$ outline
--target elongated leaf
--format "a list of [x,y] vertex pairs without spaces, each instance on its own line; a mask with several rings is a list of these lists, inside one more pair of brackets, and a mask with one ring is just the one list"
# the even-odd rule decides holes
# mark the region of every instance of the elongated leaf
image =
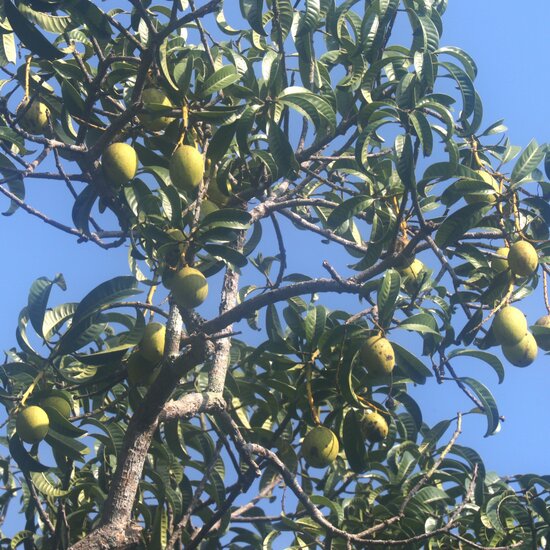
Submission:
[[392,342],[392,346],[396,357],[397,370],[403,375],[411,378],[415,382],[421,384],[425,383],[427,377],[431,377],[432,373],[417,356],[410,352],[399,344]]
[[87,446],[73,438],[63,435],[50,428],[45,439],[51,446],[54,449],[61,454],[78,461],[84,461],[84,455],[89,454],[90,450]]
[[112,29],[105,15],[98,6],[88,0],[63,0],[63,7],[70,13],[74,20],[83,25],[86,25],[91,32],[93,36],[101,40],[109,40],[112,33]]
[[401,283],[401,278],[398,272],[392,269],[385,271],[384,277],[380,283],[377,295],[377,304],[378,308],[379,322],[382,327],[387,327],[389,324],[393,316],[395,308],[395,304],[400,291]]
[[268,139],[270,151],[274,158],[278,169],[278,177],[283,177],[287,176],[291,169],[297,167],[297,161],[295,157],[294,151],[288,140],[288,138],[278,125],[272,122],[269,125]]
[[225,88],[230,85],[236,82],[241,78],[235,67],[231,65],[227,65],[218,70],[205,81],[200,91],[201,97],[206,97]]
[[539,147],[536,140],[532,140],[522,153],[514,166],[510,179],[511,183],[514,184],[520,181],[534,170],[540,163],[543,159],[545,154],[545,147]]
[[233,124],[222,126],[217,130],[210,142],[207,153],[207,156],[214,165],[221,160],[227,152],[235,135],[237,127],[237,122],[233,123]]
[[[10,179],[7,183],[8,188],[12,194],[22,201],[24,201],[25,195],[25,188],[22,177],[17,177],[13,179]],[[14,213],[20,208],[20,204],[14,200],[10,198],[10,206],[2,215],[6,216],[10,216]]]
[[25,150],[24,145],[24,140],[15,131],[10,128],[4,126],[0,126],[0,140],[7,141],[16,145],[19,149],[23,151]]
[[228,246],[217,244],[205,244],[203,248],[210,254],[216,258],[225,262],[226,263],[239,267],[244,267],[248,262],[247,258],[242,254],[234,249]]
[[78,304],[74,303],[65,303],[67,304],[62,304],[46,311],[44,316],[44,320],[42,326],[43,336],[46,341],[50,341],[57,329],[66,321],[73,316]]
[[422,334],[432,334],[438,336],[440,336],[435,319],[429,313],[419,313],[408,318],[401,322],[398,326],[407,330],[418,332]]
[[483,384],[476,380],[469,377],[461,377],[460,380],[471,388],[479,399],[483,407],[483,411],[479,411],[487,417],[487,429],[485,437],[489,436],[495,433],[499,426],[499,414],[496,402],[490,391]]
[[91,185],[84,188],[82,192],[78,196],[73,204],[72,213],[72,218],[76,227],[86,235],[90,235],[89,223],[90,213],[98,197],[97,191],[94,186]]
[[201,223],[201,229],[207,230],[215,228],[246,229],[250,226],[251,215],[248,212],[237,209],[225,208],[213,212],[204,217]]
[[262,19],[263,0],[239,0],[242,15],[248,22],[253,30],[259,34],[265,36],[267,35],[264,29]]
[[450,215],[443,221],[436,234],[435,241],[439,247],[444,248],[457,241],[469,230],[478,226],[479,223],[492,206],[484,203],[475,203],[461,208]]
[[503,365],[499,358],[492,354],[484,351],[476,350],[470,350],[466,349],[464,350],[454,350],[448,354],[448,358],[467,356],[468,357],[473,357],[482,361],[483,361],[493,368],[498,377],[499,384],[503,382],[505,374],[504,366]]
[[65,282],[62,275],[58,275],[52,282],[48,278],[42,277],[34,281],[29,292],[28,303],[28,311],[31,324],[38,335],[43,338],[43,323],[49,297],[53,285],[56,284],[65,291],[66,287]]
[[44,465],[39,462],[29,454],[23,445],[18,435],[14,434],[9,441],[9,449],[11,457],[13,458],[21,470],[25,472],[44,472],[50,468]]
[[31,539],[35,536],[35,532],[28,530],[22,530],[17,533],[10,541],[10,550],[15,550],[22,542],[26,540]]
[[306,9],[303,15],[300,19],[298,30],[298,35],[305,34],[315,30],[320,19],[321,9],[321,4],[320,0],[306,0]]
[[405,135],[398,135],[395,140],[395,151],[397,159],[397,169],[400,179],[406,187],[410,189],[415,186],[415,185],[413,150],[410,134]]
[[417,135],[420,140],[422,147],[424,156],[430,156],[433,149],[433,137],[431,127],[426,117],[420,111],[412,111],[409,116]]
[[364,437],[363,439],[362,434],[360,413],[352,409],[347,412],[344,419],[343,428],[343,444],[346,457],[351,469],[356,473],[363,473],[367,468],[368,463]]
[[44,495],[55,498],[65,496],[70,492],[55,486],[48,478],[44,473],[38,473],[36,472],[31,474],[31,478],[34,485],[39,492]]
[[10,0],[4,0],[4,7],[5,13],[12,28],[19,39],[31,52],[38,56],[50,60],[61,59],[65,54],[60,51],[49,42],[36,28],[17,8]]
[[336,229],[356,215],[363,212],[373,204],[374,199],[365,195],[358,195],[347,200],[333,209],[328,218],[327,223],[330,228]]
[[137,282],[135,278],[130,276],[119,276],[102,283],[84,297],[78,306],[73,319],[73,324],[76,324],[114,302],[116,302],[128,297],[138,294],[140,291],[137,287]]
[[353,386],[353,367],[360,359],[360,351],[357,351],[353,358],[345,357],[338,363],[337,372],[337,383],[339,391],[348,404],[359,408],[363,408],[363,406],[359,400]]
[[462,95],[463,103],[463,110],[461,114],[461,118],[464,119],[468,118],[474,111],[476,101],[475,97],[476,93],[471,79],[468,74],[455,64],[446,62],[441,62],[440,64],[447,69],[449,73],[456,82]]
[[32,22],[38,25],[47,31],[55,33],[62,33],[70,26],[72,21],[70,16],[58,16],[41,12],[42,11],[36,11],[30,7],[22,3],[18,3],[18,8],[21,13]]
[[305,334],[308,342],[312,347],[316,346],[319,340],[325,331],[327,316],[327,311],[325,307],[321,306],[317,306],[310,309],[307,314],[304,321]]

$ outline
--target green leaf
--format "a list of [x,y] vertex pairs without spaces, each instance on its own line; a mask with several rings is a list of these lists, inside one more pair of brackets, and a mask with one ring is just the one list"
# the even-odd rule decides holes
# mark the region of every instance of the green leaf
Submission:
[[95,186],[89,185],[83,189],[74,202],[72,210],[72,219],[76,227],[86,235],[90,235],[89,223],[90,215],[93,206],[98,198],[98,194]]
[[69,12],[74,20],[88,28],[93,36],[100,40],[106,41],[110,39],[112,33],[112,29],[106,15],[93,3],[88,0],[63,0],[63,8]]
[[85,108],[85,103],[79,92],[77,90],[68,80],[63,80],[61,84],[61,88],[63,103],[64,106],[70,114],[84,120],[88,119],[88,114]]
[[49,32],[61,34],[71,25],[72,21],[71,16],[58,16],[35,10],[23,3],[19,3],[18,6],[19,11],[28,19],[32,22],[39,25],[45,30]]
[[474,60],[471,56],[461,49],[453,46],[447,46],[440,48],[435,52],[437,55],[446,54],[456,58],[461,62],[466,72],[472,81],[476,78],[478,70],[476,64]]
[[343,357],[341,361],[338,362],[336,377],[337,377],[337,386],[340,393],[345,400],[349,405],[358,407],[359,408],[363,408],[363,407],[356,394],[353,387],[353,374],[352,374],[355,363],[360,361],[360,350],[358,350],[350,361],[350,357]]
[[51,290],[54,284],[57,284],[61,289],[65,290],[66,286],[62,275],[58,275],[52,282],[44,276],[34,281],[29,292],[27,307],[30,321],[37,335],[43,338],[43,326],[44,318]]
[[28,539],[32,539],[35,535],[34,531],[26,530],[22,530],[17,533],[10,541],[10,550],[14,550],[24,541]]
[[463,110],[461,114],[461,119],[466,119],[473,113],[476,101],[475,97],[476,93],[471,79],[468,74],[455,64],[447,62],[440,62],[440,65],[447,69],[452,78],[456,81],[462,96],[463,102]]
[[240,76],[236,69],[233,65],[228,65],[219,69],[206,80],[201,87],[200,92],[199,90],[200,97],[206,97],[225,88],[241,79]]
[[23,445],[18,435],[14,434],[9,440],[9,449],[11,457],[13,458],[21,470],[25,472],[44,472],[50,468],[44,465],[39,462],[29,454]]
[[410,378],[416,383],[423,384],[426,382],[426,378],[432,376],[432,372],[412,353],[395,342],[392,342],[392,346],[396,357],[396,361],[397,369],[401,374]]
[[305,34],[315,30],[320,20],[321,12],[321,4],[320,0],[306,0],[306,9],[300,20],[297,33],[299,35]]
[[325,331],[327,318],[327,309],[323,306],[317,306],[312,308],[308,311],[304,321],[304,325],[306,338],[311,347],[314,348]]
[[440,248],[444,248],[454,243],[458,240],[469,230],[478,226],[485,215],[492,207],[490,204],[480,203],[474,203],[459,209],[447,217],[440,226],[436,234],[435,241]]
[[[110,348],[95,353],[85,354],[76,354],[75,356],[79,361],[85,365],[98,366],[109,365],[120,362],[128,350],[134,344],[124,344],[114,348]],[[81,345],[74,349],[80,349]]]
[[60,51],[49,42],[36,28],[17,8],[10,0],[4,0],[4,10],[7,18],[12,28],[20,41],[32,52],[39,57],[48,60],[53,60],[62,58],[65,54]]
[[332,132],[336,125],[336,115],[332,106],[322,97],[313,93],[308,89],[297,86],[291,86],[283,90],[277,98],[277,102],[293,108],[303,116],[309,119],[314,125],[318,132],[323,129]]
[[347,413],[344,419],[343,426],[343,444],[346,457],[351,469],[356,473],[362,473],[367,469],[368,463],[365,442],[362,432],[360,414],[351,408]]
[[56,498],[66,496],[70,492],[55,486],[48,478],[44,473],[33,472],[30,476],[34,485],[39,492],[44,495],[50,497]]
[[358,195],[349,199],[348,199],[333,209],[328,218],[327,225],[334,230],[338,228],[350,219],[360,213],[362,213],[373,204],[374,199],[365,195]]
[[512,185],[517,183],[530,174],[540,163],[544,158],[546,149],[543,145],[539,147],[537,142],[533,139],[522,153],[514,166],[510,178],[510,182]]
[[201,230],[209,230],[215,228],[244,229],[248,229],[250,225],[251,215],[247,212],[239,209],[223,208],[224,209],[217,210],[205,216],[200,225]]
[[0,140],[7,141],[17,146],[20,150],[25,151],[24,143],[24,139],[12,129],[4,126],[0,126]]
[[9,63],[15,64],[17,61],[17,53],[14,33],[4,33],[0,34],[1,38],[0,43],[0,62],[2,65],[6,65]]
[[412,143],[409,133],[404,135],[398,135],[395,140],[395,151],[397,160],[396,165],[399,176],[406,188],[410,189],[415,186],[414,163]]
[[379,322],[382,327],[388,327],[392,319],[395,308],[395,304],[401,288],[401,277],[397,271],[392,269],[386,271],[382,280],[381,280],[377,295],[377,304],[378,308]]
[[242,15],[248,22],[251,28],[260,35],[266,36],[267,34],[264,29],[262,18],[263,0],[239,0]]
[[499,426],[499,414],[496,402],[490,391],[483,384],[476,380],[468,377],[460,377],[459,380],[470,387],[474,392],[483,406],[483,410],[479,411],[487,417],[487,429],[485,437],[489,436],[495,433]]
[[158,61],[163,75],[167,82],[173,90],[178,91],[178,86],[174,81],[171,73],[169,69],[167,61],[168,53],[168,40],[164,40],[158,49]]
[[232,124],[219,127],[210,141],[207,152],[207,158],[209,158],[212,164],[215,164],[221,160],[227,152],[234,138],[237,128],[237,122],[232,123]]
[[504,366],[498,357],[490,353],[484,351],[463,349],[464,350],[453,350],[448,355],[448,359],[455,357],[463,357],[461,356],[473,357],[482,360],[493,368],[497,375],[499,384],[503,382],[505,374]]
[[168,516],[166,510],[162,504],[156,507],[155,516],[153,526],[153,531],[151,537],[151,543],[148,547],[152,550],[162,550],[166,548],[167,540],[168,520]]
[[[18,177],[11,179],[6,183],[11,193],[15,195],[16,197],[22,201],[24,201],[25,195],[25,188],[22,177]],[[10,206],[2,215],[6,216],[10,216],[17,211],[20,207],[18,203],[14,200],[10,198]]]
[[433,148],[433,137],[431,127],[426,117],[420,111],[413,111],[408,115],[411,121],[422,146],[424,156],[426,157],[431,155]]
[[95,313],[115,302],[122,300],[126,298],[137,294],[141,292],[137,287],[137,282],[135,278],[130,276],[119,276],[102,283],[86,295],[79,304],[73,318],[73,324],[76,324],[89,317]]
[[228,264],[238,267],[244,267],[248,262],[247,257],[231,247],[219,244],[206,244],[202,246],[206,251],[217,259],[223,261]]
[[71,437],[68,437],[50,428],[45,439],[55,451],[76,461],[84,461],[84,455],[88,454],[90,450],[87,446]]
[[433,316],[427,313],[419,313],[408,318],[399,323],[398,327],[408,330],[418,332],[422,334],[432,334],[437,336],[441,336],[440,332],[437,329],[437,325]]
[[290,171],[298,166],[294,151],[285,134],[278,125],[271,121],[269,125],[268,138],[270,151],[274,158],[278,169],[278,177],[286,177]]
[[74,303],[66,303],[47,310],[45,313],[42,328],[43,336],[46,341],[50,341],[56,332],[63,323],[73,316],[78,304]]

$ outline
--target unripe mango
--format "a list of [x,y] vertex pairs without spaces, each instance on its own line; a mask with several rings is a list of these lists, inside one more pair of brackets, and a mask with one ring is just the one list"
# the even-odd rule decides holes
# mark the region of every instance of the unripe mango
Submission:
[[[31,134],[42,134],[47,126],[50,112],[49,108],[43,103],[35,99],[30,106],[19,119],[19,125],[26,131]],[[20,104],[17,110],[18,113],[23,111],[26,107],[28,103],[28,99]]]
[[483,170],[476,170],[476,173],[490,186],[494,189],[494,193],[492,192],[475,194],[477,193],[465,193],[464,198],[468,204],[476,203],[481,202],[491,204],[496,201],[496,195],[499,191],[499,185],[493,176],[487,172]]
[[493,257],[491,260],[491,267],[495,273],[501,273],[509,268],[508,255],[510,251],[509,247],[501,247],[497,249],[496,254],[497,257]]
[[20,438],[24,441],[31,444],[37,443],[45,438],[49,429],[49,419],[47,413],[40,407],[33,405],[22,409],[17,416],[16,421],[16,431]]
[[511,364],[520,367],[526,367],[533,363],[536,358],[538,351],[537,343],[532,334],[528,332],[519,343],[512,345],[503,345],[502,350],[504,355]]
[[127,360],[127,375],[129,383],[134,386],[150,386],[158,376],[160,369],[155,369],[156,363],[150,362],[138,351],[134,351]]
[[400,274],[404,279],[404,284],[405,288],[409,293],[413,293],[421,282],[424,276],[424,272],[425,268],[424,264],[419,260],[415,258],[409,266],[403,267],[399,267],[398,270]]
[[[208,198],[214,203],[219,206],[225,206],[231,198],[224,193],[218,184],[215,180],[211,180],[208,187],[207,194]],[[228,181],[227,185],[228,191],[231,192],[232,186]]]
[[134,148],[127,143],[116,142],[108,146],[103,153],[101,160],[103,172],[107,181],[117,187],[122,186],[135,177],[138,166],[138,159],[137,154]]
[[361,422],[361,426],[364,436],[371,442],[377,442],[381,441],[387,437],[389,429],[387,422],[382,415],[376,412],[372,412],[365,415]]
[[324,468],[333,462],[339,453],[339,443],[337,437],[330,429],[323,426],[317,426],[308,432],[304,438],[302,445],[302,454],[309,465],[318,468]]
[[52,395],[40,400],[40,406],[46,409],[50,408],[55,410],[62,416],[67,419],[69,418],[71,413],[72,409],[71,405],[68,400],[60,396]]
[[194,308],[200,305],[206,300],[208,293],[208,283],[204,275],[197,269],[190,267],[185,267],[178,271],[170,278],[169,283],[172,294],[178,306],[188,309]]
[[[161,116],[153,112],[143,112],[138,114],[138,118],[144,127],[146,129],[150,131],[159,131],[167,127],[173,119],[167,116]],[[163,89],[153,87],[149,87],[144,90],[142,94],[142,100],[145,110],[151,105],[162,105],[168,107],[173,106]]]
[[180,145],[173,154],[170,160],[169,166],[170,176],[173,184],[180,190],[189,195],[194,193],[202,180],[204,175],[205,168],[203,155],[194,147],[187,145]]
[[[539,347],[540,348],[545,351],[550,351],[550,334],[547,335],[541,334],[539,335],[535,335],[534,337]],[[545,315],[537,320],[535,323],[536,326],[549,327],[550,329],[550,315]]]
[[139,347],[141,355],[148,361],[154,364],[156,364],[162,359],[164,351],[165,343],[166,330],[165,326],[157,322],[151,322],[146,327],[142,339],[140,342]]
[[512,273],[518,276],[525,277],[529,276],[538,268],[538,257],[536,249],[527,241],[519,241],[511,245],[508,260]]
[[385,376],[390,374],[393,370],[395,366],[395,357],[393,348],[390,342],[384,336],[376,335],[368,338],[361,349],[360,355],[363,362],[367,369],[368,373],[377,376]]
[[492,329],[498,344],[510,346],[515,344],[522,340],[528,330],[527,321],[522,311],[515,307],[511,306],[506,306],[497,312],[492,324]]

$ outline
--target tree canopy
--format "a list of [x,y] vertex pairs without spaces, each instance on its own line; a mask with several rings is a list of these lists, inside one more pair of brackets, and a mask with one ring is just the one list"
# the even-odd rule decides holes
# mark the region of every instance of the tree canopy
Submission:
[[[547,292],[549,238],[550,148],[533,141],[524,148],[509,143],[502,121],[483,122],[483,101],[475,89],[476,63],[466,51],[441,42],[447,0],[291,0],[130,1],[95,4],[88,0],[4,0],[0,5],[0,175],[6,217],[22,211],[83,244],[128,254],[128,272],[99,284],[76,302],[62,303],[63,275],[36,278],[17,322],[14,344],[0,370],[0,402],[5,406],[2,511],[21,503],[24,528],[0,541],[8,547],[87,550],[110,548],[524,548],[546,547],[550,524],[550,476],[525,474],[506,479],[487,472],[478,452],[459,443],[464,415],[484,415],[487,436],[500,429],[499,408],[487,384],[460,373],[463,357],[492,369],[501,383],[508,369],[530,365],[540,349],[550,351],[550,308]],[[442,393],[453,384],[465,393],[472,407],[430,427],[423,420],[423,406],[409,390],[433,377]],[[66,216],[57,220],[31,198],[35,180],[46,186],[66,187]],[[315,239],[328,246],[316,265],[290,261],[290,251]],[[535,291],[544,299],[549,317],[526,320],[520,302]]]

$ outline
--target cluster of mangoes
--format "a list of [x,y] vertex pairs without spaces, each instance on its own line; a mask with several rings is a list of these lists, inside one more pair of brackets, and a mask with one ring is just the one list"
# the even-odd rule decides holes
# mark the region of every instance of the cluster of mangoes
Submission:
[[50,418],[54,412],[66,419],[70,417],[72,410],[72,401],[67,392],[57,391],[47,391],[36,396],[34,404],[24,407],[17,413],[15,425],[16,431],[22,441],[30,444],[34,444],[43,440],[48,433],[50,426]]
[[[334,461],[340,450],[338,439],[335,433],[330,429],[324,426],[317,426],[308,432],[304,438],[301,449],[302,454],[309,465],[318,468],[326,467]],[[360,357],[369,374],[377,377],[390,375],[395,367],[395,354],[391,344],[381,333],[367,338],[360,351]],[[389,429],[388,424],[383,415],[375,411],[370,411],[364,415],[361,421],[362,436],[371,443],[379,442],[387,437]]]

